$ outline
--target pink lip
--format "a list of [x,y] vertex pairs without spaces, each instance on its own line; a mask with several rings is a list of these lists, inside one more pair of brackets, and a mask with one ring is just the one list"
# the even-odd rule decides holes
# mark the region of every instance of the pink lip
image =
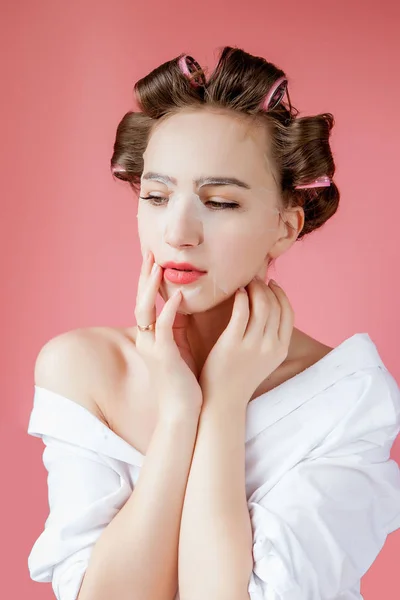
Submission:
[[176,269],[181,271],[185,270],[186,271],[194,271],[202,273],[206,272],[189,263],[176,263],[172,261],[169,261],[160,266],[165,269],[170,268],[172,269]]
[[195,271],[187,271],[179,270],[172,268],[166,268],[164,271],[164,278],[170,282],[176,284],[180,285],[193,283],[206,273],[205,272]]

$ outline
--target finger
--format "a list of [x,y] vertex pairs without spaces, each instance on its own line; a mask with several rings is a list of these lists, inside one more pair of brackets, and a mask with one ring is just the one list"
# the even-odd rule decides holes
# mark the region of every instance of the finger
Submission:
[[[140,293],[138,290],[135,312],[135,317],[138,325],[145,326],[155,322],[156,320],[156,300],[162,277],[162,268],[154,262],[154,259],[151,255],[150,262],[144,265],[140,283]],[[139,334],[145,333],[147,339],[154,339],[155,332],[142,332],[138,329]],[[153,263],[151,268],[149,265]],[[139,337],[144,337],[140,335]]]
[[293,330],[295,319],[295,313],[284,290],[274,282],[270,282],[271,288],[279,301],[281,308],[281,315],[278,333],[278,338],[283,345],[289,346]]
[[147,286],[147,282],[151,272],[154,262],[154,255],[150,250],[146,258],[146,254],[143,257],[141,269],[139,276],[137,294],[137,298],[139,300]]
[[279,330],[282,317],[282,307],[278,298],[271,287],[271,284],[264,284],[264,291],[267,297],[268,297],[269,309],[264,325],[264,336],[271,335],[275,338],[279,338]]
[[173,327],[176,314],[182,299],[182,294],[179,288],[166,302],[156,322],[156,341],[161,345],[169,345],[174,342]]
[[275,296],[262,280],[254,279],[249,283],[250,309],[250,318],[246,333],[246,337],[253,342],[260,341],[264,335],[266,324],[269,318],[273,324],[275,321],[279,327],[279,316],[280,310],[278,302]]
[[183,313],[176,313],[174,321],[172,327],[173,336],[176,343],[180,348],[185,349],[190,349],[190,345],[188,337],[188,326],[190,319],[190,315]]
[[231,317],[226,330],[230,336],[240,340],[244,337],[248,323],[250,313],[248,293],[244,287],[244,291],[238,290],[236,292]]

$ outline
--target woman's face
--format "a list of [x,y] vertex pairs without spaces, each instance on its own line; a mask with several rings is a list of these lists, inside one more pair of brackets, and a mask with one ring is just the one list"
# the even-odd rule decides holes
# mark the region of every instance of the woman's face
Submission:
[[[168,118],[153,130],[145,154],[138,209],[138,228],[142,253],[151,249],[157,263],[161,265],[168,261],[188,262],[207,273],[194,282],[186,285],[172,283],[164,278],[159,292],[165,301],[178,287],[182,290],[183,298],[179,312],[194,313],[210,309],[233,295],[240,286],[246,286],[256,274],[265,276],[269,255],[284,231],[278,209],[278,193],[266,154],[267,141],[265,129],[250,129],[247,124],[229,115],[205,111],[181,112]],[[239,181],[219,185],[206,180],[234,178]],[[151,194],[157,199],[143,200]]]

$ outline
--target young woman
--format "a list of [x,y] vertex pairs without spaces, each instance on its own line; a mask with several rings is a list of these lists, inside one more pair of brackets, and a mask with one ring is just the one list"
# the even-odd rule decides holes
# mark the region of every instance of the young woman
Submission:
[[[50,515],[28,558],[33,580],[51,582],[58,600],[174,600],[340,600],[360,599],[360,580],[381,550],[388,534],[400,527],[400,471],[389,452],[400,428],[400,392],[367,332],[354,334],[333,349],[294,327],[294,311],[284,290],[266,276],[274,261],[299,240],[322,225],[336,212],[339,200],[329,139],[334,120],[331,113],[299,118],[289,99],[286,74],[268,61],[237,48],[225,47],[208,81],[195,59],[182,55],[158,67],[135,85],[140,112],[128,112],[118,126],[111,166],[114,174],[138,193],[138,228],[143,256],[135,313],[137,326],[124,329],[96,328],[67,332],[49,341],[40,351],[35,368],[35,394],[28,432],[45,442],[43,460],[48,473]],[[155,302],[159,292],[166,303],[157,318]]]

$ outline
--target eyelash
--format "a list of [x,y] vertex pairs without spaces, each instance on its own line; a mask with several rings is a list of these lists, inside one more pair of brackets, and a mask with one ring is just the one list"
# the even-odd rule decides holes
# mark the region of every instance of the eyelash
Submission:
[[[240,207],[239,206],[238,204],[228,203],[222,203],[211,201],[209,201],[210,203],[215,204],[222,208],[215,209],[215,208],[212,210],[219,210],[228,209],[232,210]],[[151,205],[156,206],[160,206],[163,204],[153,201],[156,200],[164,200],[168,198],[164,197],[161,197],[155,196],[150,194],[150,195],[146,197],[138,196],[142,199],[148,201]]]

